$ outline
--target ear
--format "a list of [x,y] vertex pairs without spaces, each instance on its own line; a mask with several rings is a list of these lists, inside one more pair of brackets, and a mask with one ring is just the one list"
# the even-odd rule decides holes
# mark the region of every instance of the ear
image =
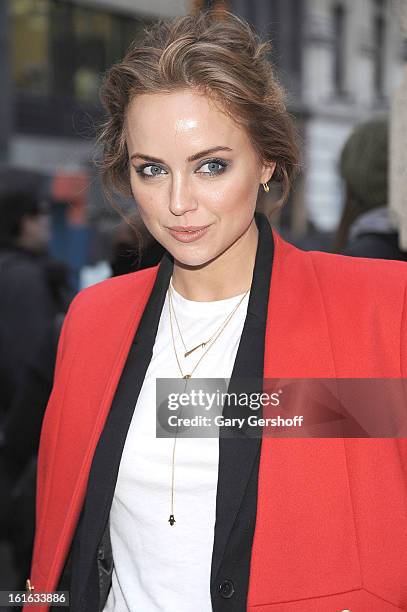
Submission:
[[260,183],[267,183],[272,177],[275,171],[276,166],[276,162],[272,162],[267,164],[263,164],[262,168],[261,179]]

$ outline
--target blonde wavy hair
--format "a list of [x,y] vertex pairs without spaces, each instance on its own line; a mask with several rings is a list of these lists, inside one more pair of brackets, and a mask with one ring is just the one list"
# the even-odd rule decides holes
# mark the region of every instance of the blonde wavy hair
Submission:
[[211,98],[224,112],[245,129],[260,160],[264,163],[276,162],[276,166],[272,181],[281,184],[280,204],[286,200],[299,164],[299,154],[295,129],[285,105],[283,91],[278,82],[269,58],[271,49],[270,42],[261,40],[252,27],[244,20],[228,11],[209,10],[171,19],[162,19],[145,29],[142,39],[132,43],[124,59],[109,69],[105,76],[101,91],[101,99],[108,116],[97,139],[102,149],[101,167],[103,183],[108,191],[115,190],[125,196],[130,196],[130,168],[125,137],[124,124],[127,107],[134,97],[143,94],[168,93],[185,88],[191,88]]

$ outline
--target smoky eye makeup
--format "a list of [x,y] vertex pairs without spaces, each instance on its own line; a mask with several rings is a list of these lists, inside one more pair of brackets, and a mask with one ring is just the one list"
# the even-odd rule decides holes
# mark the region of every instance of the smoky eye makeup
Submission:
[[[201,174],[206,174],[210,176],[217,176],[222,173],[227,169],[231,162],[227,160],[220,158],[212,158],[201,162],[197,170],[199,170]],[[202,172],[202,168],[208,166],[210,172]],[[213,165],[218,166],[218,169],[213,169]],[[212,166],[212,169],[209,168]]]
[[[209,177],[214,177],[220,175],[227,169],[231,162],[221,158],[212,158],[201,161],[195,172],[199,174],[206,175]],[[151,179],[157,176],[163,176],[163,169],[165,174],[167,173],[163,167],[156,163],[149,163],[148,162],[134,166],[137,174],[143,179]],[[201,170],[206,166],[208,166],[209,171]],[[149,172],[145,171],[150,168]]]
[[[148,162],[137,166],[135,166],[135,170],[138,175],[140,175],[141,178],[146,179],[153,178],[156,176],[160,176],[161,174],[161,170],[165,170],[162,167],[157,164],[153,164]],[[143,171],[148,168],[150,168],[153,170],[157,170],[160,172],[155,172],[151,171],[149,174]]]

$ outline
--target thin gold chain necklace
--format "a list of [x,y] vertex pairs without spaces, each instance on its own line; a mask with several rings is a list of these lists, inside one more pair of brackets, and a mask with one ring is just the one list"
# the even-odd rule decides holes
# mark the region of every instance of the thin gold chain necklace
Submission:
[[[218,336],[227,324],[241,304],[248,293],[249,289],[245,292],[242,298],[233,309],[226,318],[208,340],[204,341],[200,343],[194,347],[188,350],[185,343],[175,311],[173,304],[172,292],[173,292],[172,282],[170,280],[169,291],[169,305],[172,311],[179,334],[180,338],[185,350],[184,356],[185,358],[191,354],[199,348],[204,348],[208,344],[215,341]],[[200,363],[198,362],[195,367]]]
[[[171,286],[169,286],[168,295],[168,301],[171,335],[174,352],[179,370],[182,378],[185,380],[184,393],[188,383],[188,379],[190,379],[200,363],[222,333],[239,307],[242,303],[251,288],[246,291],[237,305],[228,316],[216,333],[212,335],[211,339],[207,341],[206,344],[211,340],[211,343],[201,356],[189,374],[184,374],[181,366],[176,348],[175,342],[173,322],[173,314],[176,321],[175,312],[171,297]],[[172,457],[171,497],[171,509],[168,521],[172,527],[176,522],[174,514],[174,491],[175,469],[175,453],[178,429],[178,425],[177,425],[174,438]],[[178,328],[179,333],[184,346],[185,346],[179,327]]]

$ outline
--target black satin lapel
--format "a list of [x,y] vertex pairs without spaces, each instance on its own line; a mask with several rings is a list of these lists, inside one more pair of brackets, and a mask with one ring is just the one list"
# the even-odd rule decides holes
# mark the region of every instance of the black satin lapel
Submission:
[[173,261],[166,252],[161,262],[153,288],[145,308],[128,355],[105,425],[96,448],[90,472],[86,496],[83,508],[81,521],[75,539],[74,546],[76,562],[72,575],[72,603],[78,604],[78,599],[85,598],[81,605],[85,604],[85,609],[91,612],[94,600],[91,582],[88,578],[95,564],[95,555],[109,515],[113,497],[124,444],[138,397],[152,356],[155,338],[173,267]]
[[[258,461],[260,456],[261,438],[246,437],[222,437],[222,428],[219,442],[219,464],[214,543],[211,572],[211,588],[213,599],[220,596],[217,592],[218,574],[223,560],[227,559],[227,548],[235,550],[247,550],[246,559],[234,560],[234,564],[241,563],[237,579],[240,587],[248,584],[250,558],[257,506]],[[263,377],[265,341],[268,301],[274,250],[274,242],[270,224],[264,215],[256,214],[259,237],[247,314],[228,390],[232,392],[261,392],[261,385]],[[249,407],[225,406],[223,413],[226,417],[239,416],[246,416],[253,413]],[[236,533],[238,529],[233,529],[239,510],[245,514],[245,525],[252,525],[243,533]],[[240,591],[240,597],[243,605],[246,595]],[[246,539],[243,545],[235,539]],[[226,578],[231,577],[226,569]],[[234,596],[234,605],[238,604]],[[261,414],[259,409],[255,414]],[[255,479],[255,484],[250,479]]]
[[149,299],[147,303],[137,331],[135,335],[134,342],[139,343],[148,341],[151,346],[151,353],[154,344],[159,322],[167,291],[173,270],[173,259],[169,253],[165,252],[161,260],[154,285]]

